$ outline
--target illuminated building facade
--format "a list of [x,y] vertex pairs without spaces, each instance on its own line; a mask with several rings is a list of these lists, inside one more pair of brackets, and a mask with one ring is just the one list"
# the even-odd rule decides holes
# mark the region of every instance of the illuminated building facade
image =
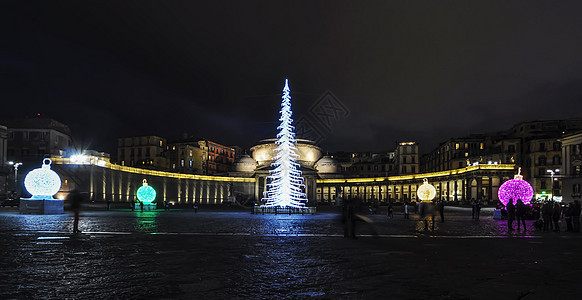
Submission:
[[169,170],[173,172],[189,173],[194,174],[205,174],[204,163],[204,159],[207,155],[207,152],[199,147],[197,141],[178,141],[178,142],[170,142],[164,155],[168,158],[169,164]]
[[147,169],[166,170],[168,169],[168,160],[164,155],[164,151],[166,150],[167,142],[165,138],[154,136],[140,136],[138,137],[133,137],[119,138],[118,141],[117,155],[118,163],[123,166],[127,166],[143,168]]
[[8,129],[6,126],[0,125],[0,162],[4,163],[8,160],[7,157],[8,134]]
[[217,143],[206,139],[198,141],[199,147],[201,149],[207,154],[203,159],[203,167],[205,170],[205,174],[210,175],[224,173],[226,173],[230,171],[235,159],[235,149]]
[[497,201],[498,190],[503,182],[513,177],[515,170],[515,165],[509,164],[499,164],[497,165],[479,165],[445,171],[406,175],[370,178],[349,178],[321,179],[317,180],[316,198],[318,203],[337,204],[339,199],[360,198],[364,203],[378,202],[382,203],[418,201],[417,190],[423,183],[423,178],[428,178],[437,191],[435,199],[449,201],[466,202],[479,196],[486,201]]
[[[4,194],[8,192],[9,188],[8,179],[12,173],[12,168],[7,162],[7,153],[8,133],[8,129],[6,126],[0,125],[0,163],[2,164],[0,167],[0,194]],[[13,180],[9,181],[13,183]]]
[[415,174],[420,172],[420,168],[419,151],[418,144],[414,142],[399,142],[395,150],[395,169],[398,175]]
[[[296,152],[298,155],[297,162],[300,166],[305,187],[305,191],[308,201],[312,201],[315,199],[316,181],[318,177],[318,173],[316,169],[316,165],[322,156],[322,150],[311,141],[302,139],[296,139]],[[256,163],[256,167],[252,175],[256,179],[255,186],[255,199],[263,199],[263,194],[267,189],[269,172],[272,168],[272,164],[275,160],[275,153],[274,149],[276,148],[275,139],[267,139],[259,142],[258,144],[251,148],[252,158]],[[240,168],[251,164],[241,165],[238,160],[236,166]],[[235,169],[236,173],[242,171],[242,169]],[[307,204],[314,204],[312,202]]]
[[57,156],[51,157],[53,170],[58,173],[63,181],[69,183],[63,185],[56,197],[63,200],[68,192],[76,188],[88,192],[92,201],[133,202],[137,200],[137,191],[142,185],[145,178],[149,186],[156,190],[156,198],[159,204],[165,201],[176,204],[186,204],[190,205],[196,202],[203,204],[223,204],[232,194],[254,195],[255,179],[251,178],[189,174],[123,166],[111,163],[108,157],[84,156],[83,159]]
[[[65,150],[72,147],[72,143],[71,132],[68,126],[55,120],[47,118],[18,118],[16,119],[6,119],[0,120],[0,156],[2,156],[2,172],[0,172],[0,180],[3,180],[1,190],[5,193],[9,191],[15,191],[19,193],[26,193],[23,184],[24,175],[29,171],[36,167],[46,157],[52,155],[62,155]],[[18,168],[17,178],[15,181],[14,177],[15,173],[12,168],[5,163],[8,161],[18,162],[23,164]]]
[[347,177],[375,177],[386,176],[395,174],[395,160],[394,162],[395,152],[381,152],[377,153],[371,152],[336,152],[328,156],[338,163],[338,169],[342,176]]
[[562,193],[563,197],[561,201],[569,203],[575,200],[582,201],[582,131],[580,131],[575,133],[567,135],[560,139],[562,148],[561,148],[563,160],[562,161],[561,171],[559,175],[562,182]]
[[471,135],[467,137],[452,139],[442,143],[435,149],[421,158],[421,171],[428,172],[450,170],[478,164],[515,164],[522,167],[522,175],[532,184],[537,200],[543,200],[554,191],[554,195],[561,195],[561,190],[559,180],[551,182],[551,175],[546,171],[561,169],[562,157],[561,145],[559,140],[563,135],[582,129],[582,118],[575,118],[571,119],[524,122],[520,123],[505,131],[501,132]]
[[[226,176],[214,176],[152,170],[112,164],[107,156],[88,156],[81,159],[77,157],[52,157],[54,170],[63,178],[63,184],[56,198],[63,198],[67,192],[75,188],[90,192],[91,200],[98,201],[131,202],[136,200],[136,191],[142,184],[143,178],[147,179],[148,184],[158,191],[158,200],[173,202],[177,204],[190,204],[196,201],[202,204],[221,204],[235,196],[243,202],[254,199],[258,203],[266,187],[266,178],[269,174],[269,166],[273,159],[274,141],[266,140],[252,148],[252,157],[245,155],[241,156],[234,165],[234,170]],[[497,200],[496,196],[501,183],[512,178],[516,171],[515,165],[502,164],[494,165],[479,165],[453,170],[428,173],[366,178],[347,178],[338,173],[338,163],[329,156],[322,157],[321,149],[308,141],[299,140],[297,144],[299,158],[297,162],[301,165],[305,186],[305,190],[311,206],[316,203],[332,205],[339,204],[339,199],[359,198],[366,202],[399,202],[417,200],[416,192],[423,178],[428,178],[436,189],[436,199],[445,199],[451,201],[466,201],[480,195],[492,201]]]
[[25,118],[21,119],[8,119],[0,120],[0,124],[6,126],[8,131],[7,150],[6,160],[11,161],[17,161],[26,162],[22,167],[27,168],[29,163],[33,163],[38,164],[45,156],[52,155],[61,155],[63,150],[72,147],[72,143],[71,132],[68,126],[55,120],[46,118]]

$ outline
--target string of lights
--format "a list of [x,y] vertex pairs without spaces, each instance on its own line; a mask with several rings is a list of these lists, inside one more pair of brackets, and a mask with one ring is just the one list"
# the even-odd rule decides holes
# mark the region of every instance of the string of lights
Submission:
[[296,161],[299,156],[297,153],[296,143],[292,116],[290,90],[288,86],[288,80],[286,80],[282,98],[280,124],[277,129],[281,130],[277,135],[275,162],[271,164],[273,168],[267,178],[268,182],[264,200],[265,202],[264,207],[281,207],[304,208],[307,201],[306,195],[303,191],[304,187],[302,174],[299,169],[300,165]]

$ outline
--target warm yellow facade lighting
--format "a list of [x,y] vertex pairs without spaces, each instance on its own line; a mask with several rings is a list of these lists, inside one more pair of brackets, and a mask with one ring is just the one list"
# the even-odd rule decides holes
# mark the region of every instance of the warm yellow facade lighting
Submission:
[[432,178],[436,177],[456,175],[474,171],[479,170],[515,170],[515,164],[496,164],[498,165],[490,164],[480,164],[478,165],[470,166],[463,168],[444,171],[427,173],[406,175],[385,177],[365,178],[334,179],[318,179],[316,183],[327,183],[331,184],[336,183],[361,183],[378,182],[391,181],[414,180],[420,180],[424,178]]
[[183,179],[214,181],[237,182],[256,182],[256,178],[236,177],[216,176],[189,174],[177,173],[171,172],[152,170],[123,166],[111,163],[109,158],[91,156],[87,156],[85,161],[81,162],[80,164],[78,160],[72,160],[69,158],[65,158],[58,156],[50,157],[54,164],[65,165],[93,165],[113,170],[137,174],[156,176],[163,177]]

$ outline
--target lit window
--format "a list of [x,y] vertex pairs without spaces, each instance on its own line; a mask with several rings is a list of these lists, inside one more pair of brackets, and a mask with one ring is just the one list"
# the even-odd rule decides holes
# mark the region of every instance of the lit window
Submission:
[[458,143],[455,144],[455,149],[458,150],[460,148],[460,144]]
[[484,143],[480,143],[480,149],[484,149]]
[[465,157],[468,157],[469,155],[469,153],[467,152],[465,152]]

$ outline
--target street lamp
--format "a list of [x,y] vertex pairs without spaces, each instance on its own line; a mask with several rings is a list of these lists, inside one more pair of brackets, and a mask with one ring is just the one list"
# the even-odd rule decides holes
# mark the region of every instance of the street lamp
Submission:
[[547,170],[548,173],[550,173],[551,179],[551,200],[554,200],[554,176],[555,174],[560,172],[559,168],[554,170]]
[[[17,188],[18,186],[17,181],[18,167],[22,165],[22,163],[20,162],[9,161],[8,164],[14,167],[14,192],[17,193],[18,193]],[[15,197],[17,196],[16,194]]]

